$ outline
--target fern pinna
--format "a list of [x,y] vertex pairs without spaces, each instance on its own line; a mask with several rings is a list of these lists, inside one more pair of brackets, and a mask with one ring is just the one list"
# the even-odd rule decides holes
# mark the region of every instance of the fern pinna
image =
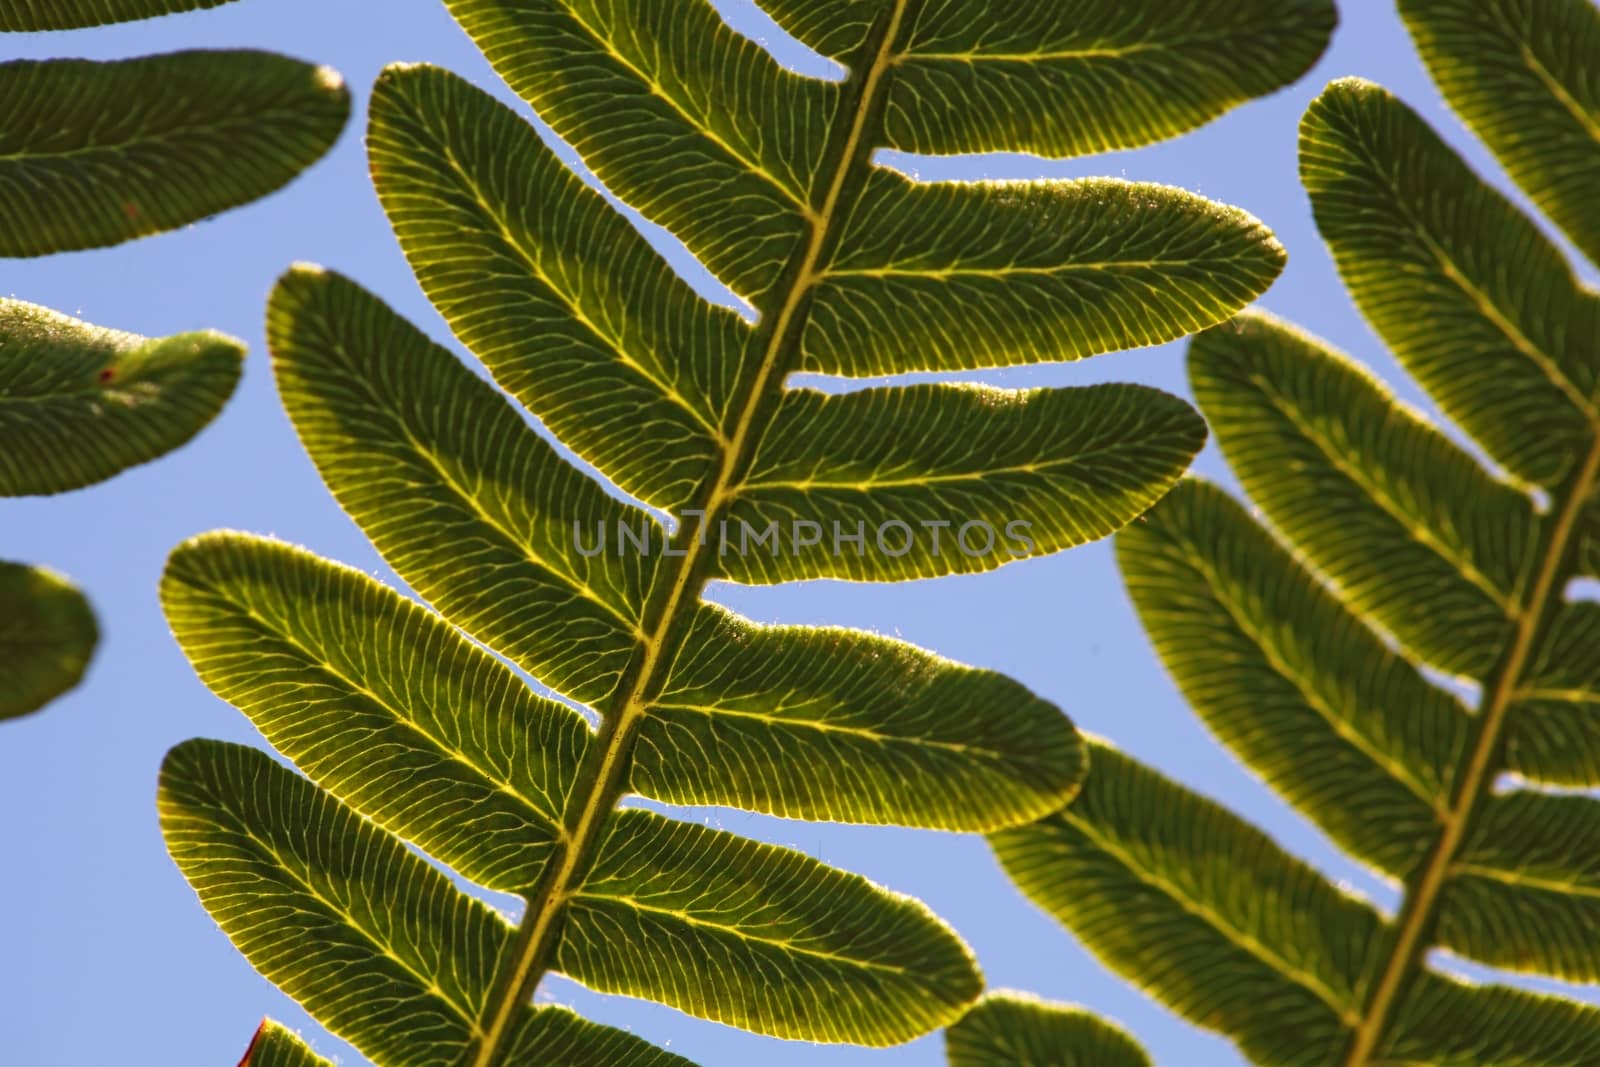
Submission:
[[[1062,714],[1015,683],[878,636],[838,629],[756,625],[700,599],[707,580],[902,579],[981,570],[1107,535],[1144,510],[1173,485],[1204,439],[1203,424],[1183,401],[1135,385],[1021,392],[928,383],[833,394],[784,387],[791,371],[864,376],[1063,360],[1176,338],[1228,318],[1280,272],[1284,254],[1256,219],[1176,189],[1117,181],[919,184],[871,162],[880,146],[939,153],[1003,149],[1070,155],[1172,136],[1299,75],[1323,48],[1335,17],[1322,0],[1120,0],[1072,5],[916,0],[770,0],[778,24],[849,70],[840,82],[787,72],[701,0],[452,0],[448,6],[502,74],[617,196],[669,230],[756,310],[756,322],[696,297],[620,214],[564,167],[519,115],[445,70],[390,67],[372,93],[368,144],[375,185],[423,289],[504,390],[644,508],[610,494],[533,433],[511,401],[344,276],[295,268],[271,296],[268,331],[281,395],[303,442],[334,495],[431,610],[306,552],[260,538],[212,533],[176,550],[162,586],[170,623],[205,682],[246,713],[305,779],[253,749],[198,740],[173,750],[161,774],[161,820],[174,858],[222,927],[262,973],[382,1065],[683,1064],[681,1058],[530,999],[547,972],[774,1036],[876,1045],[905,1041],[956,1019],[983,984],[967,948],[920,905],[796,853],[618,803],[627,795],[807,818],[984,832],[1042,817],[1072,797],[1083,770],[1083,745]],[[473,882],[526,900],[517,926],[458,890],[404,841]],[[534,694],[513,667],[598,715],[597,732],[574,707]],[[259,1045],[290,1062],[307,1051],[270,1027]],[[1019,522],[1027,541],[986,536]]]
[[[1599,576],[1600,302],[1533,222],[1480,180],[1414,112],[1377,85],[1349,79],[1331,84],[1303,120],[1299,159],[1318,225],[1355,301],[1379,335],[1497,471],[1404,407],[1357,365],[1306,334],[1259,313],[1203,333],[1188,357],[1194,391],[1231,467],[1272,528],[1266,529],[1217,487],[1188,480],[1117,542],[1128,590],[1160,655],[1196,711],[1227,746],[1352,856],[1403,885],[1403,902],[1393,917],[1336,888],[1235,816],[1105,746],[1095,746],[1085,793],[1059,816],[991,839],[1013,877],[1109,964],[1187,1018],[1228,1035],[1254,1063],[1276,1067],[1371,1067],[1406,1064],[1562,1067],[1600,1064],[1600,1011],[1567,999],[1460,981],[1427,965],[1434,947],[1497,967],[1585,983],[1600,981],[1600,805],[1584,792],[1600,786],[1600,604],[1567,594],[1573,579]],[[1401,11],[1443,94],[1582,252],[1600,252],[1600,89],[1600,11],[1585,0],[1401,0]],[[1438,685],[1423,668],[1469,684]]]

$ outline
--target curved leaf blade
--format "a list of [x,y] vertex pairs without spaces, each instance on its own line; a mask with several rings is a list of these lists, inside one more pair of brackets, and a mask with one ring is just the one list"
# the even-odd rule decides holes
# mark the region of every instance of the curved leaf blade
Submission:
[[655,527],[646,513],[618,503],[535,435],[500,394],[369,293],[337,274],[303,266],[284,276],[269,301],[268,337],[281,396],[303,444],[330,489],[404,580],[457,626],[504,654],[544,683],[586,702],[602,698],[616,682],[636,646],[639,613],[654,557],[580,552],[575,532],[624,523],[635,529]]
[[1600,11],[1588,0],[1545,0],[1537,5],[1513,0],[1400,0],[1399,10],[1430,73],[1445,98],[1543,212],[1552,218],[1593,262],[1600,263],[1600,226],[1592,206],[1600,199],[1600,87],[1592,78],[1592,64],[1600,49]]
[[1600,1010],[1566,999],[1498,986],[1472,986],[1450,978],[1424,973],[1401,1005],[1393,1028],[1373,1055],[1373,1063],[1425,1063],[1470,1064],[1474,1067],[1584,1067],[1600,1058]]
[[846,223],[836,252],[821,274],[802,342],[802,369],[857,377],[972,369],[1084,358],[1105,352],[1164,343],[1225,320],[1264,292],[1285,266],[1285,252],[1265,226],[1250,215],[1174,187],[1110,180],[916,183],[890,171],[875,170]]
[[0,0],[0,32],[68,30],[151,18],[168,14],[217,7],[232,0]]
[[1489,797],[1457,859],[1440,905],[1438,940],[1443,946],[1491,965],[1579,982],[1600,982],[1600,951],[1589,934],[1600,922],[1600,804],[1588,797],[1548,795],[1522,790]]
[[[756,585],[831,576],[853,580],[894,581],[980,571],[1097,540],[1123,527],[1162,497],[1188,466],[1205,440],[1205,425],[1185,402],[1153,389],[1126,385],[1011,391],[967,385],[915,385],[831,395],[811,390],[788,390],[728,511],[733,551],[723,551],[719,528],[719,576]],[[751,533],[773,535],[768,544],[752,546]]]
[[1121,1029],[1083,1010],[1046,1002],[1021,994],[1004,991],[988,994],[945,1033],[948,1067],[1153,1067],[1150,1059],[1141,1047]]
[[701,301],[630,224],[558,159],[523,118],[481,90],[448,72],[428,67],[390,67],[374,89],[367,143],[375,186],[422,287],[457,333],[505,387],[560,437],[626,491],[660,508],[683,506],[720,458],[729,394],[752,333],[736,313]]
[[1600,363],[1592,358],[1600,343],[1600,297],[1582,288],[1554,245],[1502,196],[1483,183],[1417,114],[1382,88],[1356,78],[1332,83],[1308,110],[1301,127],[1300,168],[1318,226],[1357,305],[1397,357],[1451,417],[1517,478],[1550,488],[1561,481],[1600,421],[1594,396],[1600,381]]
[[904,1042],[954,1020],[981,991],[982,979],[966,945],[921,904],[795,852],[642,811],[613,813],[592,871],[568,908],[556,964],[563,972],[598,990],[647,997],[691,1014],[783,1038],[882,1046]]
[[1395,875],[1406,875],[1427,853],[1469,737],[1470,717],[1452,697],[1428,685],[1408,662],[1393,653],[1238,505],[1213,485],[1188,479],[1140,522],[1117,536],[1117,557],[1130,595],[1161,658],[1191,705],[1220,740],[1353,854]]
[[0,123],[0,256],[29,256],[104,246],[180,227],[259,198],[283,186],[330,149],[349,116],[349,92],[336,72],[270,53],[254,51],[195,51],[109,62],[79,60],[15,61],[0,65],[0,100],[5,101],[6,120]]
[[1527,494],[1491,477],[1478,462],[1419,416],[1405,408],[1363,369],[1310,336],[1272,317],[1253,311],[1194,340],[1188,358],[1191,383],[1230,464],[1253,501],[1318,571],[1337,584],[1343,601],[1378,622],[1423,660],[1454,672],[1477,675],[1489,670],[1511,633],[1527,557],[1539,537],[1541,523]]
[[[1048,819],[988,837],[1003,867],[1025,894],[1071,929],[1099,959],[1188,1019],[1230,1036],[1252,1061],[1265,1067],[1332,1067],[1359,1015],[1368,982],[1368,960],[1385,941],[1380,919],[1370,907],[1333,889],[1318,873],[1285,853],[1265,835],[1236,816],[1102,744],[1094,744],[1084,792],[1074,804]],[[1262,901],[1286,901],[1287,907],[1262,907]]]
[[[326,1027],[386,1067],[426,1067],[467,1061],[482,1041],[487,1000],[512,930],[495,912],[456,890],[442,874],[349,808],[256,749],[198,738],[175,747],[163,763],[158,799],[163,834],[175,861],[221,928],[258,970],[299,1002]],[[623,1067],[694,1067],[626,1033],[583,1021],[564,1009],[520,1006],[503,1063],[605,1063]]]
[[0,721],[30,714],[80,684],[98,642],[98,626],[88,600],[66,579],[42,568],[0,560]]
[[791,818],[885,824],[979,832],[1044,816],[1072,799],[1087,767],[1083,743],[1059,709],[1002,675],[957,665],[899,641],[837,628],[759,626],[713,605],[704,605],[641,729],[629,784],[644,796],[678,805],[729,805]]
[[283,544],[259,538],[213,533],[182,544],[170,557],[161,585],[163,608],[180,645],[207,686],[245,713],[273,745],[319,785],[384,827],[488,888],[517,893],[535,886],[560,839],[568,792],[590,742],[590,730],[576,711],[535,695],[509,670],[426,610],[361,574]]
[[36,305],[0,298],[0,496],[52,494],[80,488],[109,478],[130,467],[159,457],[189,441],[218,414],[238,382],[245,348],[237,341],[213,332],[183,334],[164,339],[152,339],[94,326]]
[[444,876],[355,813],[255,748],[197,739],[174,747],[163,764],[158,801],[163,834],[175,861],[225,933],[260,972],[301,1003],[318,1021],[377,1061],[393,1067],[419,1067],[457,1060],[475,1041],[475,1026],[510,928],[489,909],[456,891]]
[[824,192],[815,188],[827,126],[842,99],[839,87],[788,72],[755,42],[733,31],[710,4],[662,4],[654,0],[446,0],[446,5],[508,85],[585,158],[585,163],[612,193],[673,233],[735,292],[760,306],[778,282],[785,263],[806,242],[807,212],[819,206]]
[[1574,788],[1593,788],[1600,785],[1600,700],[1600,665],[1592,651],[1600,645],[1600,605],[1584,602],[1561,604],[1549,620],[1547,637],[1530,667],[1508,715],[1505,761],[1508,770],[1536,782]]
[[1056,158],[1131,148],[1176,136],[1212,120],[1244,102],[1268,94],[1299,79],[1323,52],[1338,19],[1332,0],[1092,0],[1065,5],[1051,0],[1022,0],[1004,5],[1004,17],[997,18],[992,0],[955,0],[918,6],[896,46],[895,79],[885,115],[888,146],[917,153],[1025,152]]
[[525,1013],[509,1042],[503,1062],[508,1065],[533,1064],[560,1067],[595,1064],[607,1067],[696,1067],[691,1061],[656,1047],[629,1033],[583,1020],[569,1009],[557,1006],[541,1006]]

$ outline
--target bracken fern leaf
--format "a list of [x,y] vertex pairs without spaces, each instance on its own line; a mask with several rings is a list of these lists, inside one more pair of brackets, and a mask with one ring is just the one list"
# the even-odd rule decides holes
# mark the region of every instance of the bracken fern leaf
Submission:
[[[1109,964],[1187,1018],[1230,1036],[1253,1062],[1274,1067],[1372,1067],[1409,1064],[1539,1067],[1600,1063],[1600,1010],[1555,997],[1460,982],[1427,966],[1435,946],[1498,967],[1586,983],[1600,980],[1594,930],[1600,921],[1600,802],[1540,787],[1600,788],[1600,610],[1565,595],[1571,580],[1593,572],[1594,507],[1600,468],[1600,302],[1532,221],[1480,181],[1415,113],[1379,87],[1353,79],[1333,83],[1312,105],[1301,128],[1301,171],[1320,229],[1358,306],[1401,362],[1500,469],[1490,470],[1344,356],[1289,325],[1255,312],[1200,335],[1188,357],[1193,388],[1233,470],[1270,527],[1214,486],[1188,480],[1117,541],[1129,593],[1162,660],[1212,733],[1351,855],[1403,885],[1402,907],[1392,918],[1336,888],[1240,819],[1104,745],[1093,750],[1088,787],[1072,807],[1031,827],[1000,831],[991,841],[1015,880]],[[1401,8],[1447,98],[1586,251],[1584,182],[1600,168],[1600,142],[1580,135],[1600,47],[1593,6],[1579,2],[1403,0]],[[1423,673],[1428,668],[1473,684],[1476,706]]]
[[[372,92],[367,141],[375,186],[422,287],[504,394],[348,278],[310,266],[286,274],[270,299],[268,333],[283,403],[327,486],[428,609],[344,568],[263,538],[211,533],[177,549],[162,585],[168,620],[205,683],[246,713],[306,779],[247,749],[198,740],[174,750],[162,774],[162,823],[175,860],[244,955],[326,1025],[380,1064],[678,1063],[677,1058],[529,1000],[547,972],[777,1037],[881,1045],[903,1042],[960,1017],[983,985],[966,946],[921,905],[803,855],[619,804],[629,793],[668,804],[717,804],[789,817],[983,832],[1055,811],[1079,788],[1085,749],[1061,712],[1012,681],[861,631],[754,624],[699,597],[709,579],[763,583],[829,576],[882,582],[982,570],[1105,537],[1160,499],[1203,443],[1204,426],[1182,401],[1135,385],[1016,392],[949,384],[864,389],[839,396],[784,386],[791,371],[863,376],[1065,360],[1169,340],[1227,319],[1281,270],[1283,252],[1256,219],[1177,189],[1121,181],[919,184],[871,162],[880,146],[1081,152],[1173,135],[1300,75],[1334,24],[1331,4],[1141,4],[1142,45],[1112,4],[1092,4],[1068,27],[1044,4],[772,2],[769,14],[849,69],[838,83],[792,74],[700,0],[452,0],[447,5],[501,73],[618,197],[670,231],[754,309],[754,323],[696,295],[603,197],[566,169],[518,114],[454,75],[428,66],[391,66]],[[516,927],[449,885],[402,840],[476,883],[526,900]],[[1006,119],[1092,109],[1116,126],[1095,139]],[[526,426],[527,411],[638,502],[619,500]],[[944,84],[963,67],[984,71],[982,97],[959,101]],[[601,725],[524,687],[517,669],[596,713]],[[1005,28],[1004,40],[963,37],[951,15]],[[845,545],[800,537],[801,524],[862,535]],[[1263,58],[1242,76],[1224,50],[1237,43]]]

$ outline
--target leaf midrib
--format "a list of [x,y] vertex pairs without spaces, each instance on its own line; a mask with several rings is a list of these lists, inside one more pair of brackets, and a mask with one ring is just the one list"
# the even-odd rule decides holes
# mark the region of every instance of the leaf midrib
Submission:
[[[1117,456],[1127,450],[1127,442],[1099,445],[1059,458],[999,465],[966,471],[932,470],[891,477],[871,476],[859,479],[842,479],[831,481],[811,477],[770,479],[755,477],[743,482],[738,488],[746,490],[783,490],[807,492],[812,490],[862,492],[887,489],[918,489],[930,486],[977,482],[981,483],[999,480],[1008,475],[1036,475],[1046,479],[1090,473],[1091,461],[1108,456]],[[914,461],[907,461],[902,467],[911,468]],[[1072,480],[1081,484],[1082,477]]]
[[892,734],[872,728],[835,723],[820,719],[807,719],[719,706],[713,703],[697,704],[659,700],[652,703],[654,709],[699,715],[709,718],[743,718],[761,722],[780,728],[856,737],[887,747],[899,746],[932,749],[988,758],[1003,762],[1011,755],[1002,749],[974,745],[969,743],[930,738],[914,734]]
[[987,52],[976,50],[952,52],[922,52],[914,49],[895,57],[895,63],[926,61],[955,61],[975,64],[988,62],[1003,63],[1021,63],[1094,59],[1120,59],[1147,53],[1169,53],[1181,51],[1192,46],[1236,41],[1246,31],[1253,37],[1266,36],[1268,31],[1287,37],[1305,27],[1320,24],[1314,16],[1290,20],[1275,18],[1267,22],[1232,25],[1224,31],[1188,33],[1158,40],[1146,39],[1119,45],[1087,45],[1075,48],[1026,52]]
[[111,152],[122,153],[145,147],[173,147],[187,138],[199,135],[214,136],[242,131],[248,133],[256,132],[280,121],[296,122],[305,118],[305,111],[285,108],[224,115],[211,122],[180,122],[159,131],[145,131],[123,138],[54,150],[45,150],[24,146],[15,152],[0,152],[0,163],[19,162],[24,165],[89,156]]
[[575,902],[613,903],[644,914],[668,916],[690,926],[718,932],[753,944],[774,948],[782,952],[843,965],[869,972],[881,972],[902,977],[909,969],[902,965],[850,956],[824,949],[808,947],[789,937],[759,936],[740,927],[711,920],[681,909],[649,903],[633,894],[616,894],[582,892],[574,896]]
[[1374,1067],[1374,1056],[1400,998],[1423,963],[1446,884],[1457,865],[1457,854],[1474,827],[1480,804],[1501,768],[1495,758],[1509,712],[1532,652],[1545,634],[1549,606],[1562,587],[1563,565],[1600,471],[1600,438],[1597,434],[1562,498],[1561,507],[1536,565],[1536,579],[1520,614],[1508,652],[1485,686],[1486,700],[1474,723],[1479,733],[1464,758],[1450,809],[1442,822],[1437,842],[1425,865],[1408,883],[1395,940],[1340,1067]]
[[[670,638],[683,619],[686,596],[694,598],[705,579],[703,544],[690,523],[682,523],[683,554],[655,618],[646,623],[642,657],[630,680],[626,674],[591,752],[598,755],[593,770],[581,778],[573,795],[583,794],[567,847],[529,903],[515,934],[509,965],[497,980],[486,1008],[484,1034],[470,1067],[495,1067],[510,1036],[517,1008],[527,1001],[549,964],[560,917],[569,899],[577,893],[606,821],[625,788],[630,742],[646,710]],[[871,54],[843,143],[827,146],[835,161],[825,200],[811,224],[811,235],[774,321],[769,340],[700,511],[709,520],[730,500],[755,435],[757,418],[774,375],[781,382],[783,368],[797,347],[798,331],[790,330],[822,274],[818,266],[841,214],[841,200],[848,179],[862,160],[861,148],[869,119],[878,114],[876,106],[908,0],[895,0],[887,18],[881,18],[863,43],[861,55]]]

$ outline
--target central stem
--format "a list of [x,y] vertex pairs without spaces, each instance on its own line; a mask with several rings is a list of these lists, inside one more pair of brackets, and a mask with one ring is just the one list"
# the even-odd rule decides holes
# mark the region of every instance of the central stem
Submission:
[[485,1009],[482,1036],[472,1067],[495,1067],[504,1051],[518,1008],[527,1003],[551,962],[566,901],[581,887],[607,819],[625,791],[633,740],[687,627],[714,558],[704,550],[730,496],[776,408],[777,389],[799,349],[810,297],[839,220],[853,202],[871,158],[870,133],[880,118],[887,73],[907,0],[893,0],[890,10],[877,20],[850,66],[859,73],[848,82],[834,127],[845,135],[830,139],[825,162],[830,176],[823,203],[810,226],[809,238],[783,273],[787,284],[780,307],[762,326],[761,358],[735,396],[736,417],[716,471],[683,514],[699,513],[700,523],[681,522],[668,558],[677,558],[676,566],[658,573],[645,606],[642,646],[618,684],[599,733],[569,798],[565,817],[566,841],[531,894]]
[[1540,541],[1540,556],[1533,584],[1516,617],[1512,640],[1484,687],[1484,702],[1475,721],[1476,732],[1470,743],[1436,842],[1424,865],[1408,884],[1395,942],[1343,1060],[1342,1067],[1367,1067],[1409,982],[1420,967],[1429,944],[1443,890],[1481,804],[1500,768],[1500,743],[1523,673],[1557,601],[1580,517],[1600,475],[1600,436],[1598,432],[1586,456],[1561,493],[1559,508],[1546,539]]

